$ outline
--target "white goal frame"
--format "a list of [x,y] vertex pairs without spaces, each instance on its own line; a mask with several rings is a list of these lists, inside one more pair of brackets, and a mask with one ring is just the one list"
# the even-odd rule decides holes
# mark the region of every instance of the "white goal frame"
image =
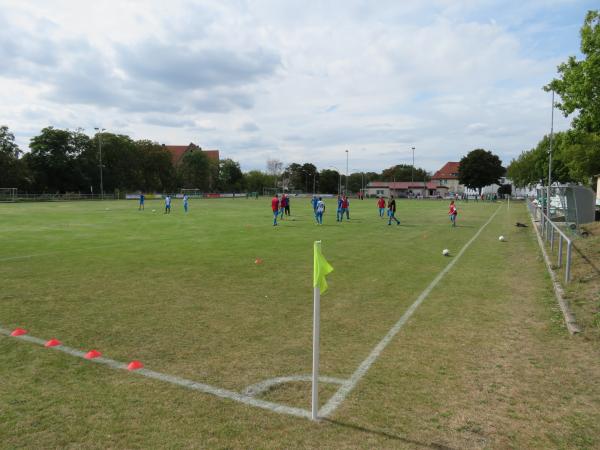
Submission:
[[17,188],[0,188],[0,202],[15,202],[17,198]]

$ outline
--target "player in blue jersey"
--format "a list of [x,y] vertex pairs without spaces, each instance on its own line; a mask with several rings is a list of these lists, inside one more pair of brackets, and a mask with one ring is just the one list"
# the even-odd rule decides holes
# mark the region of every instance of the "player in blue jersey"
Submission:
[[170,195],[167,195],[165,198],[165,214],[170,214],[171,210],[171,199]]
[[188,211],[188,202],[189,200],[187,195],[186,193],[183,197],[183,202],[184,212],[187,213]]
[[138,210],[144,210],[144,205],[145,197],[143,193],[140,193],[139,200],[139,205]]

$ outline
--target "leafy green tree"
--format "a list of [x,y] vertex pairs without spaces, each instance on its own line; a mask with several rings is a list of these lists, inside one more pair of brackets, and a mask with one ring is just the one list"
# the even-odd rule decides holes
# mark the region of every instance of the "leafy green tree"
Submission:
[[242,189],[243,175],[239,163],[229,159],[220,160],[219,167],[219,177],[218,188],[223,192],[240,192]]
[[381,178],[385,181],[410,181],[413,179],[416,181],[425,181],[429,180],[429,176],[426,170],[419,168],[414,168],[414,172],[411,165],[399,164],[401,165],[396,165],[382,171]]
[[572,181],[580,182],[587,185],[592,185],[592,178],[600,173],[600,133],[585,133],[584,132],[569,132],[569,145],[565,146],[564,153],[564,163],[568,170],[569,176]]
[[137,189],[147,192],[157,191],[158,192],[164,192],[173,190],[177,188],[177,184],[176,173],[171,161],[171,155],[163,146],[155,142],[148,140],[139,140],[134,143],[141,163],[141,184]]
[[304,177],[302,171],[302,165],[297,163],[292,163],[287,166],[283,172],[283,179],[287,180],[287,184],[288,188],[293,189],[301,189],[304,185]]
[[182,188],[192,189],[209,190],[211,187],[213,173],[209,159],[205,153],[201,151],[187,152],[181,162],[179,169],[180,180]]
[[339,187],[339,181],[340,175],[336,170],[325,169],[320,172],[319,177],[319,193],[326,193],[337,194]]
[[0,126],[0,187],[14,187],[23,189],[28,186],[29,180],[26,163],[18,158],[22,153],[15,141],[14,134],[10,132],[8,126]]
[[257,170],[255,170],[244,174],[243,184],[247,192],[257,192],[262,194],[264,188],[271,188],[274,186],[276,175],[267,174]]
[[78,161],[79,156],[88,149],[89,139],[80,130],[74,131],[56,129],[51,126],[43,129],[39,135],[32,138],[30,144],[31,152],[23,156],[33,176],[32,186],[36,191],[57,192],[78,191],[83,187],[84,182]]
[[[540,182],[547,183],[548,179],[548,172],[550,141],[550,136],[545,136],[535,148],[524,152],[516,159],[511,162],[507,169],[507,176],[514,182],[516,186],[522,187],[536,184]],[[572,142],[572,138],[570,133],[564,132],[554,134],[552,149],[552,182],[568,182],[573,180],[567,163],[568,159],[568,149]]]
[[319,179],[318,172],[316,166],[310,163],[305,163],[301,166],[300,170],[302,178],[302,184],[298,186],[307,193],[313,191],[313,184],[316,190]]
[[499,179],[504,175],[505,171],[498,156],[493,154],[489,151],[482,149],[475,149],[461,159],[459,169],[459,182],[464,185],[472,189],[478,189],[480,194],[483,187],[492,184],[499,184]]
[[600,133],[600,11],[588,11],[580,32],[581,40],[580,49],[585,58],[579,61],[573,56],[569,57],[568,61],[559,65],[558,70],[561,78],[553,80],[544,88],[548,91],[553,89],[561,98],[561,102],[557,102],[556,106],[563,111],[564,115],[568,116],[574,112],[578,113],[573,120],[572,124],[575,130]]

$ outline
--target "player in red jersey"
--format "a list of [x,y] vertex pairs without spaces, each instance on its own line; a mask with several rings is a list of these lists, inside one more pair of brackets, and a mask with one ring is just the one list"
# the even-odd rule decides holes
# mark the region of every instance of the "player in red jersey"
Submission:
[[274,217],[273,226],[277,226],[277,218],[279,214],[279,205],[280,203],[279,198],[277,194],[275,194],[271,201],[272,205],[272,209]]
[[452,225],[452,227],[456,227],[456,222],[457,210],[454,200],[452,200],[449,207],[449,214],[448,212]]

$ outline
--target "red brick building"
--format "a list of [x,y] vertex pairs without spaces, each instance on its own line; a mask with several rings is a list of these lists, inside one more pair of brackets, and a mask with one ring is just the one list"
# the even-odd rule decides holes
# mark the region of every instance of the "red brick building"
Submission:
[[187,145],[163,145],[163,147],[169,151],[171,155],[172,163],[174,166],[178,166],[181,162],[186,153],[197,151],[201,151],[206,154],[209,159],[217,163],[218,163],[220,159],[219,150],[204,150],[200,147],[194,144],[195,143],[191,143]]

